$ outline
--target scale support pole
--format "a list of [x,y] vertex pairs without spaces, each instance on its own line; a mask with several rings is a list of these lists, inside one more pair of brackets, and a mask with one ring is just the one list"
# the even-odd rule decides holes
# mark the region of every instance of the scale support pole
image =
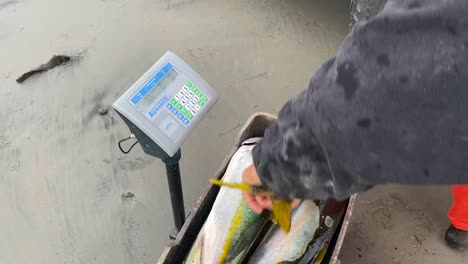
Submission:
[[[136,143],[134,143],[128,150],[124,150],[120,144],[135,137],[145,153],[161,160],[165,164],[168,183],[171,201],[173,216],[175,227],[175,233],[178,233],[182,227],[185,221],[185,212],[181,179],[179,164],[181,157],[181,151],[180,149],[171,157],[158,145],[134,124],[123,115],[117,112],[129,127],[132,133],[132,135],[124,139],[120,140],[118,144],[120,149],[124,154],[128,154]],[[173,233],[169,235],[171,239],[175,239],[176,234]]]
[[185,212],[183,196],[179,164],[179,161],[181,157],[181,153],[180,150],[172,157],[163,158],[162,160],[165,164],[168,183],[171,201],[173,217],[175,226],[177,232],[179,232],[183,225],[185,221]]

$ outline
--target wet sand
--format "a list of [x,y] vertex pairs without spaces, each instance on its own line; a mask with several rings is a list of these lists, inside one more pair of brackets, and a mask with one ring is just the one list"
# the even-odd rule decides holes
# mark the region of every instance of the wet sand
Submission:
[[[0,243],[0,263],[87,263],[154,263],[167,241],[172,225],[172,216],[163,163],[144,154],[139,146],[127,156],[117,149],[117,141],[130,133],[127,128],[113,110],[102,116],[98,114],[99,107],[110,105],[167,50],[173,51],[194,67],[218,92],[220,100],[183,146],[181,168],[187,214],[208,183],[207,179],[212,175],[232,145],[235,134],[251,113],[258,111],[277,112],[286,100],[307,86],[310,76],[322,61],[333,55],[347,30],[347,6],[335,1],[330,5],[325,1],[261,1],[257,0],[217,1],[213,0],[199,1],[122,1],[78,1],[39,0],[35,1],[0,1],[0,121],[0,180],[1,236],[5,238]],[[48,61],[52,55],[80,55],[80,60],[33,76],[20,85],[14,81],[24,73]],[[121,197],[128,192],[134,193],[134,197]]]

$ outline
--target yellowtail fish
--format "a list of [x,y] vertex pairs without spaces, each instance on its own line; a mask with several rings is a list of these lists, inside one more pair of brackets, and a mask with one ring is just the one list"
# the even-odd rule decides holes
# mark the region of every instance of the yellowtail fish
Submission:
[[238,189],[256,195],[269,196],[272,200],[272,212],[271,216],[274,223],[279,225],[282,230],[287,233],[290,229],[291,225],[291,200],[281,199],[275,198],[272,192],[269,191],[262,186],[250,185],[243,183],[233,183],[225,182],[215,179],[208,180],[213,184],[217,185],[221,187],[226,187]]
[[[268,219],[272,217],[272,213],[266,210],[260,215],[251,210],[243,198],[239,189],[276,198],[271,200],[281,200],[281,197],[276,197],[268,190],[260,186],[239,185],[242,181],[242,172],[253,163],[251,152],[253,147],[252,142],[257,142],[259,139],[248,139],[236,152],[231,159],[222,178],[220,185],[227,184],[233,188],[221,188],[218,193],[208,216],[204,221],[203,226],[185,259],[185,264],[239,264],[243,263],[256,264],[305,263],[309,263],[323,244],[327,244],[328,240],[324,240],[320,237],[318,242],[313,242],[319,222],[319,209],[313,201],[303,201],[301,205],[291,213],[290,222],[290,229],[287,234],[279,225],[269,227]],[[286,203],[286,212],[291,212],[290,204]],[[310,254],[309,250],[310,246],[314,247],[315,253]],[[277,206],[273,211],[278,212]]]
[[[264,214],[259,215],[250,209],[240,193],[237,189],[229,188],[221,188],[218,193],[209,214],[204,223],[189,253],[186,257],[185,264],[238,264],[245,263],[245,259],[254,243],[257,239],[263,229],[268,223],[268,216]],[[227,182],[235,182],[240,183],[242,180],[242,172],[253,163],[251,151],[255,145],[251,143],[259,142],[259,139],[252,138],[244,142],[232,157],[223,176],[223,180]]]
[[[247,264],[273,264],[296,263],[310,263],[310,258],[313,256],[307,256],[307,251],[314,238],[315,230],[319,227],[320,217],[319,207],[311,200],[303,200],[297,209],[293,210],[291,220],[291,230],[287,233],[283,232],[279,226],[273,226],[263,238],[261,242],[256,248],[253,254],[249,258]],[[314,264],[317,264],[321,262],[314,262]]]

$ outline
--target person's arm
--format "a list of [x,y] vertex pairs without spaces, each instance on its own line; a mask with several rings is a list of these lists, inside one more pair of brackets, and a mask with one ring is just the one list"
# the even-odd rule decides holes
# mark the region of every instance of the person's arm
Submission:
[[[254,164],[262,184],[282,197],[308,199],[345,198],[353,193],[367,189],[368,185],[349,174],[340,173],[335,175],[328,162],[326,147],[320,141],[315,131],[319,128],[313,117],[316,112],[317,102],[312,102],[314,94],[314,80],[308,89],[290,100],[284,105],[279,114],[277,123],[266,130],[264,138],[253,150]],[[315,80],[320,76],[326,74],[334,63],[334,58],[323,64],[315,76]]]
[[468,111],[468,31],[468,1],[458,0],[394,1],[390,0],[381,14],[362,24],[357,24],[343,43],[336,57],[323,64],[313,78],[308,89],[286,103],[279,114],[278,123],[267,129],[263,141],[253,149],[254,164],[262,184],[283,197],[310,199],[345,199],[354,193],[366,190],[374,185],[386,183],[421,184],[432,183],[437,184],[468,183],[467,171],[468,167],[468,123],[465,118]]

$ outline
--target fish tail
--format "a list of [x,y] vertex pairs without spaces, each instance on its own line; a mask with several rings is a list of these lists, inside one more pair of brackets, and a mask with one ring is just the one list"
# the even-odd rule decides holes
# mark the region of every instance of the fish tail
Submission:
[[272,203],[272,218],[273,218],[275,222],[277,222],[281,229],[285,232],[289,232],[291,224],[291,206],[290,201],[286,200],[273,200]]

